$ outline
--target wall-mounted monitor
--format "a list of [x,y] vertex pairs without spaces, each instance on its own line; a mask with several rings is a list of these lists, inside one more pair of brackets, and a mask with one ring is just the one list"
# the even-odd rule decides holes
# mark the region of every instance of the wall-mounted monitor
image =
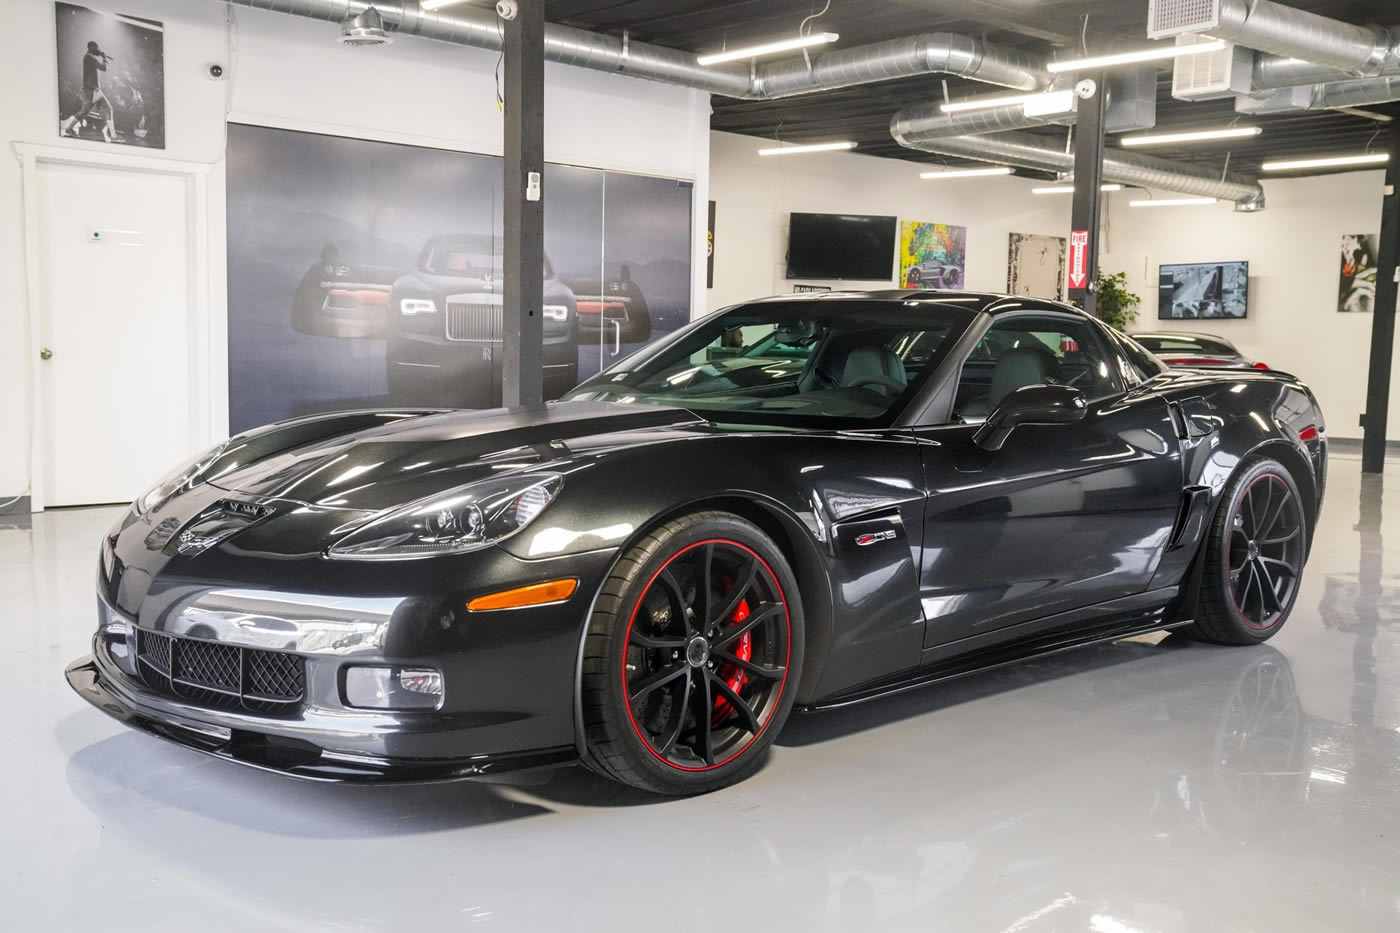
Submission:
[[895,216],[801,213],[793,212],[790,219],[786,278],[801,278],[865,280],[892,280],[897,225]]
[[1159,280],[1158,317],[1164,320],[1203,319],[1245,319],[1248,311],[1248,262],[1241,261],[1160,265]]

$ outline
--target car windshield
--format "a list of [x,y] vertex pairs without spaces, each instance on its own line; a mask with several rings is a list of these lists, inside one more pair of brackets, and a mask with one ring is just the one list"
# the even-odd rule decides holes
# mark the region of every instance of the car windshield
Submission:
[[1235,356],[1239,352],[1225,341],[1194,335],[1133,335],[1132,339],[1154,353],[1163,353],[1184,352],[1207,355],[1226,356]]
[[[503,247],[500,240],[485,235],[456,235],[435,237],[425,245],[420,258],[420,268],[430,274],[450,276],[480,276],[489,274],[498,279],[503,276]],[[554,277],[546,256],[544,275],[546,279]]]
[[780,425],[879,426],[890,424],[934,370],[975,315],[973,311],[929,301],[804,300],[762,302],[740,306],[705,319],[645,349],[580,385],[564,398],[679,406],[718,420]]

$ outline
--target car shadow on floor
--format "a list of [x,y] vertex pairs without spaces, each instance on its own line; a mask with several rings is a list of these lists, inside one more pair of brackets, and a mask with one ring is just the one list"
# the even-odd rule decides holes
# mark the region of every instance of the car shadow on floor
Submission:
[[[74,714],[58,724],[59,745],[72,748],[65,774],[74,797],[109,826],[125,826],[140,835],[180,830],[178,825],[192,815],[231,827],[282,837],[326,839],[363,839],[457,830],[549,815],[561,808],[618,808],[661,804],[671,799],[620,785],[579,766],[507,774],[486,780],[433,784],[366,786],[298,780],[220,761],[140,733],[123,732],[86,745],[77,737],[84,712]],[[779,747],[798,747],[819,744],[1021,688],[1175,654],[1190,643],[1176,635],[1153,643],[1135,640],[1087,648],[919,689],[842,709],[794,715],[776,741]]]

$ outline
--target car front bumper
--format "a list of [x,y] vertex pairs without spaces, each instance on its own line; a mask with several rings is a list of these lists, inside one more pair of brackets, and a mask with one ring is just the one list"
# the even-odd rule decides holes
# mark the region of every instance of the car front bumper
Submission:
[[79,696],[125,725],[200,752],[232,762],[303,779],[352,783],[425,783],[461,780],[514,770],[562,765],[576,760],[577,752],[573,745],[509,753],[481,754],[455,758],[418,758],[341,752],[317,743],[327,739],[327,725],[258,718],[191,706],[148,692],[116,669],[99,636],[94,645],[95,654],[75,661],[65,671],[67,681]]
[[[148,547],[148,522],[127,516],[105,543],[98,573],[96,630],[91,655],[74,662],[66,673],[71,686],[93,705],[131,726],[211,754],[296,776],[353,781],[434,781],[564,761],[575,757],[578,656],[591,601],[615,556],[611,549],[527,561],[498,547],[430,561],[350,562],[249,556],[259,542],[247,533],[196,557],[169,557]],[[444,689],[437,708],[370,708],[350,704],[346,675],[354,667],[425,668],[440,672]],[[475,595],[565,576],[579,579],[578,589],[568,600],[517,609],[469,611],[465,605]],[[271,694],[253,672],[270,654],[299,661],[296,684]],[[163,671],[146,639],[202,645],[197,655],[165,656]],[[176,524],[224,491],[200,486],[184,496],[191,504],[170,520]],[[237,556],[241,580],[260,580],[261,589],[233,582],[225,572]],[[212,656],[235,657],[222,673],[198,667]],[[295,511],[280,519],[295,525],[309,517]],[[296,537],[295,527],[277,540]]]

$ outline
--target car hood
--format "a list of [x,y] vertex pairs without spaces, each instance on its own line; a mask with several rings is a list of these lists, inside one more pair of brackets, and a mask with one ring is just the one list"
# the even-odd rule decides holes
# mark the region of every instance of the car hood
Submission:
[[659,442],[674,426],[703,424],[704,420],[685,409],[585,401],[551,403],[536,409],[501,409],[447,412],[399,421],[284,452],[207,480],[210,486],[250,497],[265,497],[341,509],[377,511],[398,506],[478,480],[538,468],[563,468],[579,456],[576,448],[607,449]]

